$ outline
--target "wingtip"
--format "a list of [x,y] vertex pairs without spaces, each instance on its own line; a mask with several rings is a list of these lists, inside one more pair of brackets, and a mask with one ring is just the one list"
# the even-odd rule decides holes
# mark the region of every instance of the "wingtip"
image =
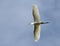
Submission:
[[32,6],[33,8],[36,7],[37,9],[37,4],[33,4]]
[[33,40],[36,42],[38,42],[38,40]]
[[39,35],[33,39],[35,40],[33,41],[38,42],[40,38],[40,35]]

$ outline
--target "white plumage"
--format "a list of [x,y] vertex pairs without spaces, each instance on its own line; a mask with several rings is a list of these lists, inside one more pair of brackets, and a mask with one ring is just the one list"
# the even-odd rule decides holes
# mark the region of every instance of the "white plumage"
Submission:
[[38,8],[36,4],[35,3],[32,7],[32,13],[34,20],[34,22],[30,24],[33,24],[34,26],[34,39],[36,43],[40,38],[41,27],[40,24],[45,24],[49,22],[41,22],[40,20],[40,16]]
[[34,4],[32,7],[32,12],[34,20],[34,40],[37,42],[39,40],[40,36],[40,26],[39,21],[40,23],[40,18],[39,11],[37,5]]

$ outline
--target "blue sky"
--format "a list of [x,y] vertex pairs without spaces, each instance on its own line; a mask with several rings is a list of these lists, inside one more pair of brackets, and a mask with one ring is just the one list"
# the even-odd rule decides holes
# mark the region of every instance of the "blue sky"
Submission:
[[[0,46],[60,46],[60,0],[0,0]],[[37,42],[34,42],[33,32],[34,28],[33,30],[33,25],[30,25],[31,22],[33,22],[32,10],[32,6],[33,4],[37,4],[40,12],[40,20],[43,21],[47,21],[51,23],[45,25],[41,25],[41,36],[40,40],[36,43]]]

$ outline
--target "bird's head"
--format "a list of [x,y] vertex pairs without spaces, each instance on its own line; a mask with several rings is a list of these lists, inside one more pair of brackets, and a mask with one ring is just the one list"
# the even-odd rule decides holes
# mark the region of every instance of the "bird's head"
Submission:
[[32,22],[31,25],[34,25],[34,22]]

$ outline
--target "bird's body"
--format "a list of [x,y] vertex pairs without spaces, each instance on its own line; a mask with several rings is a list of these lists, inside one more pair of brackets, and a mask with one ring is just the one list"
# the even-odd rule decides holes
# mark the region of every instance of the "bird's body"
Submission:
[[40,24],[45,24],[49,22],[41,22],[40,20],[40,16],[39,11],[37,5],[34,4],[32,7],[32,12],[34,20],[34,22],[30,23],[34,25],[34,40],[37,42],[39,40],[40,36],[41,28]]

